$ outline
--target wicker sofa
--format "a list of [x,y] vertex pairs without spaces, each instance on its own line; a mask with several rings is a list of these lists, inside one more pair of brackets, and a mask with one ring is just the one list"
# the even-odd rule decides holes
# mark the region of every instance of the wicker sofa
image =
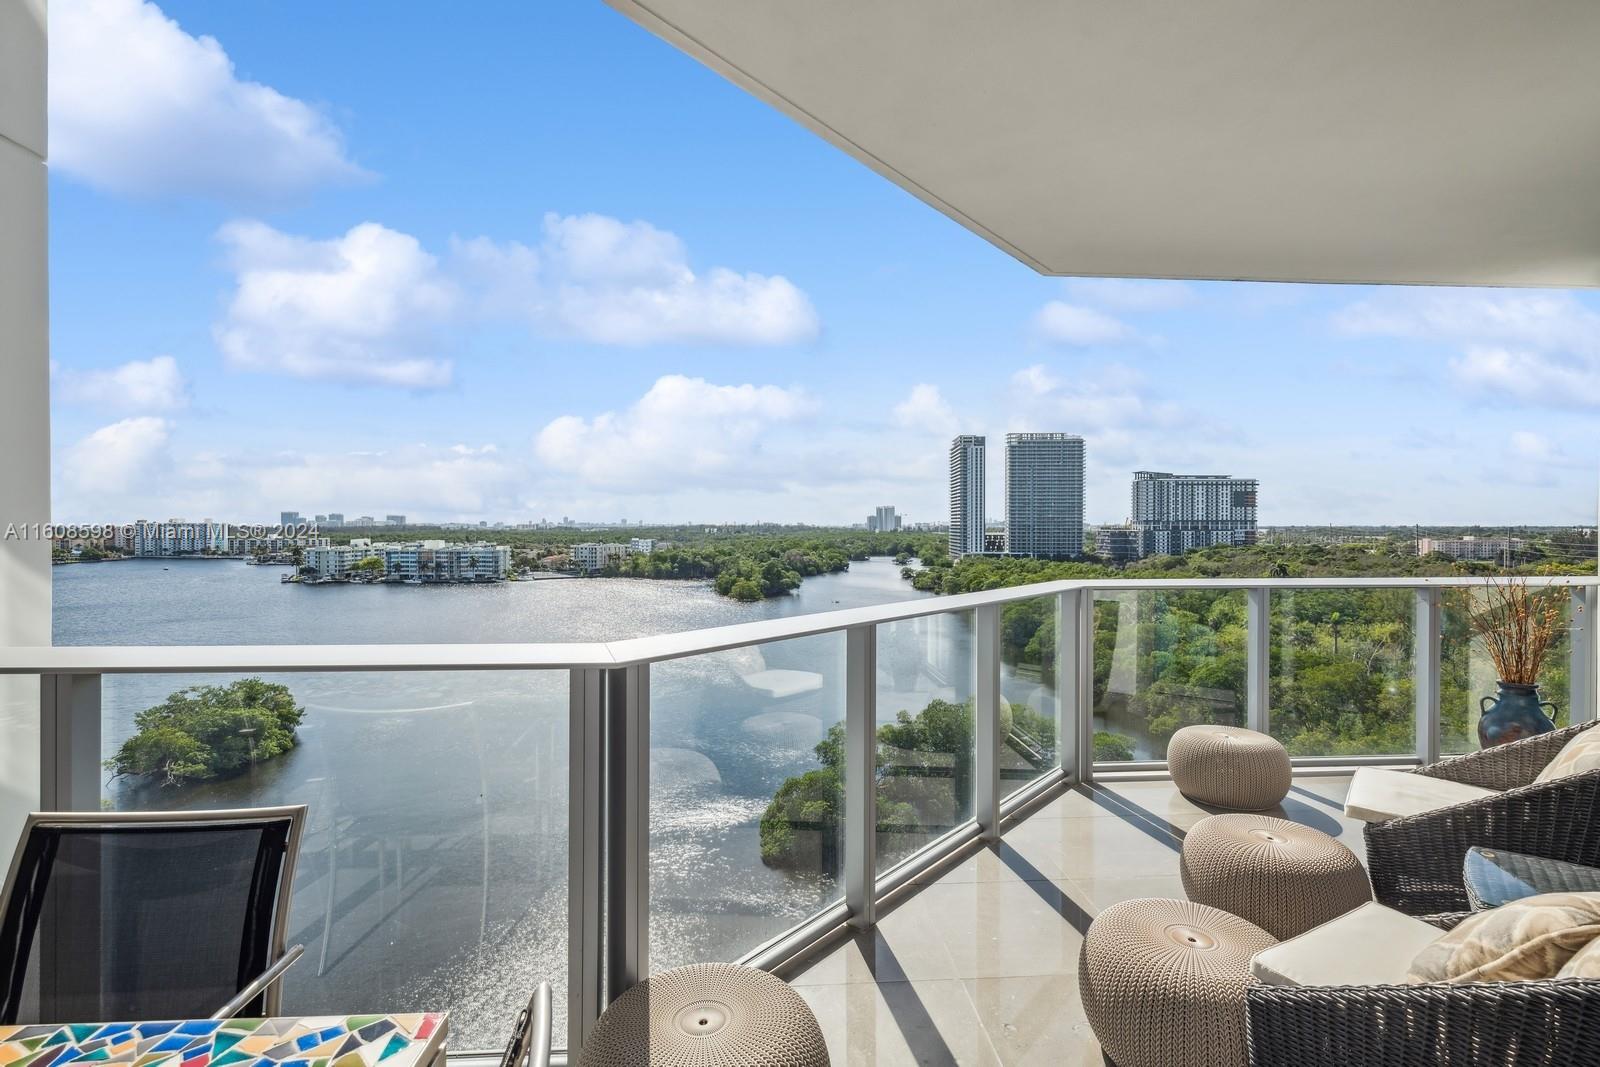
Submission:
[[[1568,979],[1501,983],[1314,987],[1250,986],[1246,991],[1248,1056],[1252,1067],[1537,1067],[1562,1067],[1600,1063],[1600,981]],[[1427,921],[1446,929],[1465,918],[1464,914],[1430,916]]]
[[1377,901],[1417,917],[1463,912],[1470,906],[1463,883],[1463,860],[1472,845],[1496,848],[1600,867],[1600,770],[1584,772],[1547,782],[1533,780],[1573,736],[1600,723],[1590,722],[1467,755],[1450,758],[1416,769],[1414,773],[1499,791],[1495,795],[1415,815],[1365,825],[1366,861]]

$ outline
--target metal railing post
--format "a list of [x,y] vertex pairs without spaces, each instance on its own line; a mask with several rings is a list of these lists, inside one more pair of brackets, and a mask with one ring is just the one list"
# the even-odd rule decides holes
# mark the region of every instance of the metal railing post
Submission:
[[1247,590],[1247,635],[1246,664],[1247,728],[1262,733],[1270,733],[1270,590],[1266,588],[1252,588]]
[[1058,725],[1062,737],[1070,737],[1069,750],[1064,750],[1062,765],[1064,770],[1079,783],[1091,783],[1094,772],[1094,724],[1093,720],[1094,672],[1094,591],[1087,587],[1062,593],[1058,619],[1058,689],[1061,720]]
[[876,772],[877,736],[876,687],[877,629],[876,625],[851,626],[846,632],[846,710],[844,846],[845,897],[850,925],[864,930],[876,922]]
[[1440,734],[1442,606],[1441,593],[1437,588],[1422,588],[1414,592],[1414,681],[1416,753],[1423,765],[1435,762],[1440,758],[1441,746]]
[[973,810],[982,840],[997,841],[1000,835],[1000,794],[999,755],[1001,743],[1001,666],[1000,643],[1001,605],[991,604],[978,607],[974,612],[975,641],[974,784]]
[[1600,683],[1600,624],[1595,612],[1600,608],[1600,590],[1593,586],[1575,586],[1572,590],[1570,649],[1571,658],[1569,678],[1570,719],[1572,723],[1591,721],[1596,717]]
[[40,809],[48,811],[99,810],[101,806],[101,736],[102,686],[100,673],[85,674],[44,674],[40,676]]
[[605,671],[589,668],[576,668],[569,670],[569,899],[568,1054],[575,1063],[591,1030],[605,1006],[603,962],[601,956],[603,913],[603,786],[605,755]]
[[650,686],[648,665],[642,664],[607,670],[605,820],[607,848],[604,865],[606,887],[605,992],[609,1002],[648,976],[649,890],[649,738]]

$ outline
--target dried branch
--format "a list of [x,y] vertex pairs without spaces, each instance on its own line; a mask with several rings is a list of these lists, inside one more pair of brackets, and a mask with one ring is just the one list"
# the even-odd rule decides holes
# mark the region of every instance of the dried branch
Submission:
[[1536,685],[1546,655],[1564,632],[1563,607],[1571,595],[1565,586],[1552,585],[1531,590],[1526,579],[1514,577],[1487,584],[1483,600],[1473,600],[1469,612],[1470,628],[1484,643],[1503,683]]

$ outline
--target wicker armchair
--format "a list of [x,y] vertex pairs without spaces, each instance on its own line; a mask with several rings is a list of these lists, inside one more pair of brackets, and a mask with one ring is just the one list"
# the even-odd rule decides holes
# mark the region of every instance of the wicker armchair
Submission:
[[1600,867],[1600,769],[1537,784],[1534,779],[1575,734],[1600,724],[1590,722],[1418,768],[1412,772],[1500,791],[1497,795],[1407,817],[1365,825],[1366,858],[1376,900],[1413,916],[1463,911],[1470,906],[1463,882],[1463,860],[1474,844]]
[[1247,993],[1249,1063],[1254,1067],[1450,1067],[1563,1067],[1600,1062],[1600,981],[1567,979],[1490,984],[1405,986],[1301,987],[1251,986]]
[[[1568,979],[1501,983],[1310,987],[1289,987],[1254,984],[1247,989],[1247,1043],[1250,1067],[1506,1067],[1553,1067],[1600,1063],[1600,981]],[[1472,913],[1458,912],[1421,917],[1442,929],[1449,929]]]

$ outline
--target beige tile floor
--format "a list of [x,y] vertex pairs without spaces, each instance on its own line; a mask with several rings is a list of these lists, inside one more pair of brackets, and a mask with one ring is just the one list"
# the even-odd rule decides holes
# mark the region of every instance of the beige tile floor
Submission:
[[[1082,932],[1098,911],[1119,900],[1156,896],[1183,897],[1177,861],[1183,831],[1211,813],[1180,796],[1167,780],[1105,783],[1064,793],[1004,832],[1000,845],[974,852],[957,864],[929,876],[871,930],[820,950],[786,975],[819,1017],[835,1067],[899,1067],[903,1065],[1100,1065],[1103,1057],[1079,1003],[1076,971]],[[1341,817],[1348,777],[1298,777],[1279,815],[1329,832],[1362,855],[1361,824]]]

